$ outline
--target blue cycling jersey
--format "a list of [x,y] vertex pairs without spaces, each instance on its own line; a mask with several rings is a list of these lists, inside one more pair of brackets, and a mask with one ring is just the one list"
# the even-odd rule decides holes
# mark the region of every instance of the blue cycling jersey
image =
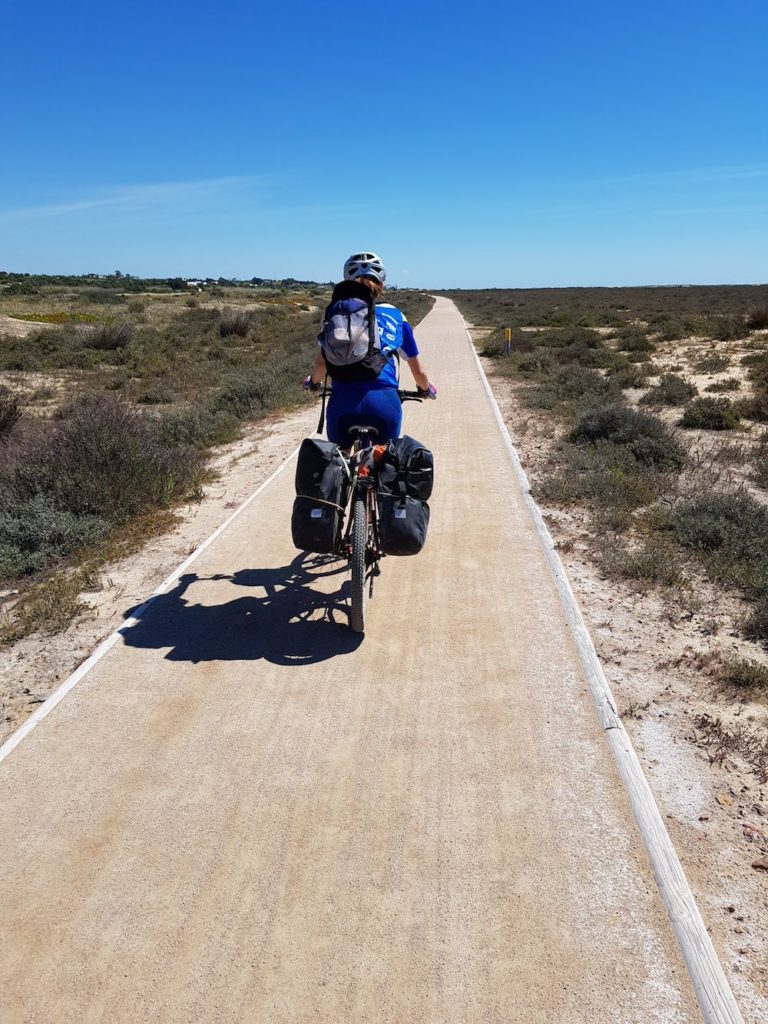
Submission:
[[[379,329],[382,347],[401,351],[406,358],[418,356],[419,352],[412,329],[404,314],[396,307],[388,303],[376,304],[376,318]],[[334,394],[350,391],[356,394],[361,390],[373,390],[398,386],[398,370],[396,356],[392,355],[376,380],[361,382],[350,382],[335,380],[331,383]]]

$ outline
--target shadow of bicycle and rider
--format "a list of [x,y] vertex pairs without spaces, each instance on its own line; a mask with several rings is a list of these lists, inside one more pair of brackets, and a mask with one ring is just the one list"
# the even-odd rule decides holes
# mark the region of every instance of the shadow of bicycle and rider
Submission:
[[[312,665],[355,650],[363,638],[348,628],[348,579],[343,579],[347,571],[346,563],[320,556],[300,554],[289,565],[273,568],[237,570],[233,575],[219,574],[205,577],[192,573],[181,576],[173,589],[151,601],[134,625],[127,624],[121,631],[125,645],[132,647],[167,650],[165,657],[172,661],[248,661],[262,659],[280,665]],[[229,600],[211,604],[211,585],[220,584],[227,594],[233,586],[244,592]],[[327,593],[315,585],[321,580],[336,576],[342,584],[334,593]],[[127,618],[136,614],[134,610],[126,613]]]

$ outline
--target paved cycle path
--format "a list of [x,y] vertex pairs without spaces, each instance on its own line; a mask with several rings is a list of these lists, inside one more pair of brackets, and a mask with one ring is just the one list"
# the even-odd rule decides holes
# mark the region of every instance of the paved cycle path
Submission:
[[294,464],[281,473],[34,731],[1,763],[0,1021],[5,1022],[418,1022],[675,1022],[700,1018],[576,654],[549,569],[529,518],[455,306],[440,298],[416,333],[441,399],[405,409],[405,429],[435,449],[437,476],[428,546],[418,558],[384,560],[362,642],[346,629],[345,574],[338,565],[308,563],[292,548],[289,527]]

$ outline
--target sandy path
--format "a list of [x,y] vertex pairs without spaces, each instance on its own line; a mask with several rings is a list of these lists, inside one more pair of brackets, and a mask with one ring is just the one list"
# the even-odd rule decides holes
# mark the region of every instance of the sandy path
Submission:
[[0,942],[0,986],[4,1021],[335,1022],[674,1022],[700,1019],[577,660],[549,571],[526,512],[456,311],[440,299],[417,333],[442,396],[438,403],[407,409],[407,430],[434,447],[439,471],[430,540],[419,558],[385,560],[362,644],[345,628],[343,571],[303,564],[288,535],[293,466],[275,481],[50,715],[0,766],[4,800],[0,847],[4,894]]

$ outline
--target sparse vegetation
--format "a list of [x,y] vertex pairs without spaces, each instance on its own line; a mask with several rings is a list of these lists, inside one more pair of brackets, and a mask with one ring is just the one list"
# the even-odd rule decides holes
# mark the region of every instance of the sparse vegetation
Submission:
[[21,417],[21,404],[18,396],[13,394],[9,389],[0,384],[0,443],[4,440],[8,438]]
[[24,593],[14,605],[10,614],[6,611],[0,615],[0,642],[11,643],[34,632],[50,635],[60,632],[76,617],[88,609],[80,594],[93,583],[87,573],[61,571],[37,583]]
[[593,444],[607,443],[625,448],[638,463],[661,472],[675,472],[681,469],[685,461],[684,449],[661,420],[649,414],[633,410],[621,405],[611,405],[584,414],[571,431],[569,439],[576,444]]
[[91,327],[84,335],[84,344],[90,348],[103,351],[113,351],[127,347],[131,342],[133,335],[133,326],[128,322],[113,323]]
[[693,368],[698,372],[703,373],[715,373],[720,372],[728,368],[731,364],[731,360],[730,356],[720,353],[711,353],[697,359],[693,364]]
[[768,592],[768,511],[762,503],[746,492],[731,493],[715,493],[689,499],[682,502],[675,508],[670,518],[670,525],[679,543],[695,553],[702,562],[712,578],[728,585],[739,587],[751,596],[760,597]]
[[571,365],[561,369],[551,376],[542,374],[541,380],[537,384],[526,396],[526,402],[533,408],[545,409],[566,408],[572,411],[579,408],[619,397],[620,389],[610,380],[603,377],[595,370],[576,365]]
[[633,549],[615,542],[604,545],[601,557],[601,566],[607,576],[628,580],[641,587],[650,584],[672,586],[681,584],[685,578],[681,562],[675,550],[661,539],[652,537]]
[[251,311],[245,310],[227,309],[222,312],[219,321],[219,332],[222,337],[235,336],[243,338],[247,335],[254,321],[254,317]]
[[713,383],[707,386],[704,390],[710,393],[721,393],[739,390],[741,386],[741,382],[736,378],[730,377]]
[[747,326],[749,330],[761,330],[768,329],[768,302],[761,305],[752,307],[747,316]]
[[620,329],[617,346],[619,350],[629,353],[649,353],[655,350],[655,344],[650,340],[645,331],[635,326],[631,326]]
[[[734,769],[738,757],[761,783],[768,781],[768,740],[762,708],[768,694],[768,672],[760,652],[734,657],[732,635],[741,632],[740,653],[752,643],[768,649],[768,440],[758,438],[754,423],[768,422],[768,336],[747,334],[768,327],[768,316],[746,316],[744,310],[768,309],[768,286],[742,289],[610,289],[453,294],[467,317],[484,326],[528,326],[534,349],[493,361],[492,370],[516,381],[516,427],[525,446],[528,433],[537,437],[527,451],[535,499],[560,510],[552,520],[558,549],[576,559],[578,579],[590,555],[604,578],[607,591],[590,608],[600,616],[614,606],[621,624],[620,590],[636,591],[631,601],[677,630],[686,647],[679,660],[698,699],[750,707],[741,720],[726,714],[696,714],[693,740],[706,751],[712,763]],[[694,371],[717,374],[740,362],[747,370],[752,387],[736,405],[727,398],[741,389],[740,373],[709,383],[702,398],[689,378]],[[615,328],[598,334],[597,343],[575,345],[562,340],[570,329],[589,330],[601,325]],[[606,649],[620,665],[625,653],[620,625]],[[698,435],[669,426],[682,415],[684,424],[702,431]],[[729,655],[715,650],[714,636],[722,636]],[[629,716],[649,706],[630,699]],[[651,425],[636,418],[658,408]],[[623,638],[636,659],[638,653],[628,633]],[[640,594],[665,589],[652,600]],[[733,434],[743,415],[746,429]],[[645,387],[641,396],[629,389]]]
[[764,644],[768,643],[768,596],[761,596],[755,602],[750,612],[745,619],[743,625],[743,630],[744,634],[747,638]]
[[667,373],[662,375],[658,384],[648,390],[641,400],[643,404],[654,406],[675,406],[682,405],[698,393],[694,384],[675,374]]
[[761,390],[749,398],[745,398],[739,401],[735,407],[737,414],[751,420],[763,423],[768,422],[768,391]]
[[698,429],[717,430],[728,430],[737,428],[740,424],[740,418],[737,410],[729,399],[723,398],[700,397],[689,403],[685,408],[680,423],[682,427]]
[[739,690],[750,692],[768,689],[768,667],[753,659],[740,659],[726,663],[723,675],[724,682]]
[[629,363],[625,365],[617,365],[609,368],[607,374],[611,381],[623,390],[630,388],[642,388],[647,384],[648,378],[648,369],[643,365],[635,363]]

